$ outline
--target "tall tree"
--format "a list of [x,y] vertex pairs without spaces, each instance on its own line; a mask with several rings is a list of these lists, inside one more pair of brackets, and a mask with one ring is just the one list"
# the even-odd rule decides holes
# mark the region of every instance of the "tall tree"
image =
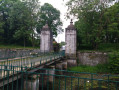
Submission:
[[10,39],[9,41],[9,35],[10,37],[9,33],[10,35],[9,30],[10,32],[8,20],[10,8],[10,6],[11,8],[14,1],[12,0],[2,0],[0,3],[0,15],[2,23],[3,23],[5,24],[1,24],[3,28],[3,37],[4,43],[9,43]]
[[106,21],[104,21],[104,13],[109,6],[109,3],[113,0],[69,0],[71,1],[67,2],[68,10],[67,17],[70,17],[68,16],[73,15],[77,17],[78,19],[77,23],[75,24],[78,30],[78,34],[80,38],[81,38],[83,43],[88,44],[93,44],[91,45],[95,48],[98,48],[99,43],[101,43],[105,35],[104,28]]
[[26,0],[28,8],[29,8],[30,14],[29,12],[30,17],[29,24],[30,22],[30,27],[28,28],[30,28],[32,32],[31,33],[31,37],[28,38],[31,40],[33,48],[35,45],[35,38],[37,37],[35,31],[36,33],[36,28],[38,24],[38,21],[40,9],[41,6],[40,5],[39,0]]
[[46,3],[42,6],[41,7],[39,15],[40,15],[39,18],[39,22],[37,30],[40,34],[40,31],[45,24],[47,20],[48,22],[48,24],[52,31],[53,31],[53,36],[54,34],[56,37],[58,32],[62,32],[62,27],[61,29],[62,23],[60,19],[60,11],[53,7],[51,4]]
[[36,5],[37,1],[36,3],[37,0],[26,0],[28,1],[20,2],[22,1],[16,2],[14,3],[13,7],[9,8],[11,9],[9,16],[10,15],[9,19],[10,25],[11,30],[12,28],[13,34],[14,40],[15,38],[18,42],[18,40],[22,42],[24,42],[24,47],[26,42],[27,41],[31,40],[33,47],[34,45],[34,40],[35,36],[34,38],[35,27],[37,23],[37,18],[38,8],[37,10],[38,5]]
[[104,14],[106,22],[105,29],[104,27],[105,31],[106,35],[105,34],[106,38],[106,42],[110,43],[108,42],[115,43],[119,43],[119,2],[117,3],[114,4],[114,5],[107,9],[105,13]]
[[0,25],[0,39],[2,43],[3,41],[3,37],[4,31],[3,27],[4,23],[2,17],[0,15],[0,22],[1,20]]

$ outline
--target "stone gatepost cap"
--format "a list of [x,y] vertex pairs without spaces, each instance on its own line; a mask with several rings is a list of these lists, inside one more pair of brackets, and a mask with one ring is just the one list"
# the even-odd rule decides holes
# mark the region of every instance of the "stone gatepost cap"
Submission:
[[76,30],[74,25],[73,24],[72,18],[70,24],[66,29],[67,30]]

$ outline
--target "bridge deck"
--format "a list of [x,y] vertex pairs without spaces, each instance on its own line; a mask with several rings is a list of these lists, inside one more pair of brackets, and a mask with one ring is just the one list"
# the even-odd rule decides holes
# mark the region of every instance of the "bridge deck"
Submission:
[[[48,55],[33,57],[24,57],[20,58],[8,59],[7,61],[3,60],[0,62],[0,87],[6,85],[6,84],[14,81],[15,80],[19,79],[21,76],[22,75],[18,72],[23,72],[28,70],[30,72],[34,72],[38,70],[37,68],[35,67],[42,68],[46,65],[49,65],[53,63],[58,60],[60,60],[61,57],[64,57],[60,54],[50,54],[52,55]],[[29,68],[33,68],[33,67],[37,69],[30,70],[32,69]],[[17,75],[18,74],[20,75]],[[13,77],[15,78],[12,78]]]

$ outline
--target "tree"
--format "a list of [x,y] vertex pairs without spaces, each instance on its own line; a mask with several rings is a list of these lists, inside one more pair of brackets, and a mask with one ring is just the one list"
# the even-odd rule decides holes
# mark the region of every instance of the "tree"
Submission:
[[110,43],[108,42],[115,43],[119,43],[119,1],[118,3],[114,3],[116,4],[114,5],[107,9],[107,10],[104,14],[106,21],[105,30],[106,36],[105,34],[106,38],[106,42]]
[[[14,39],[21,41],[25,42],[24,43],[24,47],[26,43],[27,40],[27,42],[31,40],[33,46],[34,46],[34,42],[35,36],[34,38],[35,34],[34,36],[35,29],[37,22],[38,15],[37,17],[38,9],[38,5],[36,5],[37,1],[38,0],[30,0],[28,1],[29,0],[22,2],[21,1],[17,2],[14,3],[13,7],[9,8],[11,9],[9,16],[10,15],[9,19],[10,25],[11,30],[12,28],[13,34]],[[37,13],[36,11],[37,8]]]
[[60,19],[60,11],[53,7],[51,4],[46,3],[42,6],[41,7],[40,11],[39,16],[40,14],[39,19],[39,23],[37,27],[37,32],[40,33],[40,31],[45,24],[47,20],[48,22],[48,24],[52,31],[53,31],[53,35],[57,36],[57,32],[62,32],[62,27],[61,29],[62,23]]
[[0,3],[0,18],[2,22],[1,21],[2,32],[0,32],[4,35],[2,35],[2,39],[4,43],[9,43],[10,39],[10,36],[9,38],[10,35],[9,36],[10,33],[9,25],[8,20],[10,8],[10,6],[11,8],[14,1],[12,0],[2,0]]
[[3,0],[1,1],[0,2],[0,22],[0,41],[6,44],[14,44],[25,45],[23,46],[29,45],[34,47],[37,44],[39,44],[35,42],[39,39],[37,31],[40,32],[41,28],[42,28],[46,21],[48,21],[49,27],[51,27],[51,30],[53,30],[53,34],[56,35],[57,35],[57,33],[62,31],[61,27],[62,23],[60,19],[60,14],[59,10],[58,10],[51,5],[47,3],[45,4],[41,7],[39,3],[39,0]]
[[26,0],[28,8],[29,8],[30,13],[29,14],[31,18],[29,24],[30,22],[30,29],[32,30],[31,35],[32,36],[28,38],[31,40],[33,48],[35,45],[35,40],[37,37],[35,36],[37,36],[35,32],[36,32],[36,28],[38,24],[38,20],[39,16],[40,8],[39,0]]
[[67,17],[69,18],[70,15],[73,15],[77,17],[78,19],[78,20],[75,25],[78,31],[78,38],[81,38],[80,42],[84,43],[85,44],[92,44],[92,47],[96,49],[97,49],[99,44],[103,41],[103,39],[105,36],[105,32],[104,28],[105,28],[106,21],[104,17],[104,13],[109,6],[109,4],[112,0],[105,2],[105,0],[104,1],[100,0],[69,0],[71,1],[67,2],[68,10]]
[[60,43],[60,47],[64,46],[65,45],[67,44],[63,41]]
[[24,43],[24,47],[25,45],[25,43],[26,39],[30,33],[29,26],[29,19],[30,19],[29,15],[29,11],[24,2],[22,2],[18,1],[20,2],[16,2],[12,5],[14,6],[9,9],[11,9],[9,15],[10,29],[12,30],[12,34],[14,38],[15,39],[20,41],[21,39]]
[[3,37],[4,31],[3,27],[4,23],[0,15],[0,22],[1,20],[0,25],[0,39],[2,43],[3,41]]

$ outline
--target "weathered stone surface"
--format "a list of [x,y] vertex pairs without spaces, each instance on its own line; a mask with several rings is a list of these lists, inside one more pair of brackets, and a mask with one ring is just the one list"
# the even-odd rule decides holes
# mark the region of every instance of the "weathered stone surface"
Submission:
[[74,26],[72,21],[71,21],[69,26],[66,28],[65,33],[65,37],[66,45],[65,52],[66,56],[70,57],[74,56],[72,57],[76,57],[76,33],[77,35],[76,30]]
[[62,66],[63,70],[67,70],[67,61],[63,61],[62,64]]
[[[61,70],[63,70],[62,63],[58,63],[57,65],[56,63],[56,69]],[[56,74],[61,75],[64,73],[61,71],[56,71]]]
[[[23,56],[22,57],[26,56],[30,56],[31,54],[30,53],[34,52],[35,54],[36,50],[28,49],[0,49],[0,59],[3,60],[4,58],[8,59],[6,58],[11,58],[15,57],[14,58],[19,57]],[[36,51],[41,51],[39,49]]]
[[48,69],[47,74],[49,74],[49,82],[53,82],[55,78],[54,79],[55,75],[54,77],[55,71],[55,66],[51,66],[48,68],[53,70],[49,70]]
[[34,80],[28,79],[29,80],[24,80],[24,89],[22,90],[39,90],[39,78],[38,78]]
[[102,64],[107,62],[108,58],[107,53],[99,52],[78,52],[78,57],[77,55],[79,62],[79,64],[88,65],[94,66],[98,64]]
[[77,61],[75,60],[67,60],[67,65],[68,67],[77,66]]
[[41,31],[41,34],[40,47],[41,52],[51,52],[53,49],[53,36],[52,32],[48,26],[48,24],[47,24],[44,26],[43,27]]
[[35,80],[41,76],[39,75],[28,75],[30,76],[25,76],[24,78],[28,77],[29,80]]

